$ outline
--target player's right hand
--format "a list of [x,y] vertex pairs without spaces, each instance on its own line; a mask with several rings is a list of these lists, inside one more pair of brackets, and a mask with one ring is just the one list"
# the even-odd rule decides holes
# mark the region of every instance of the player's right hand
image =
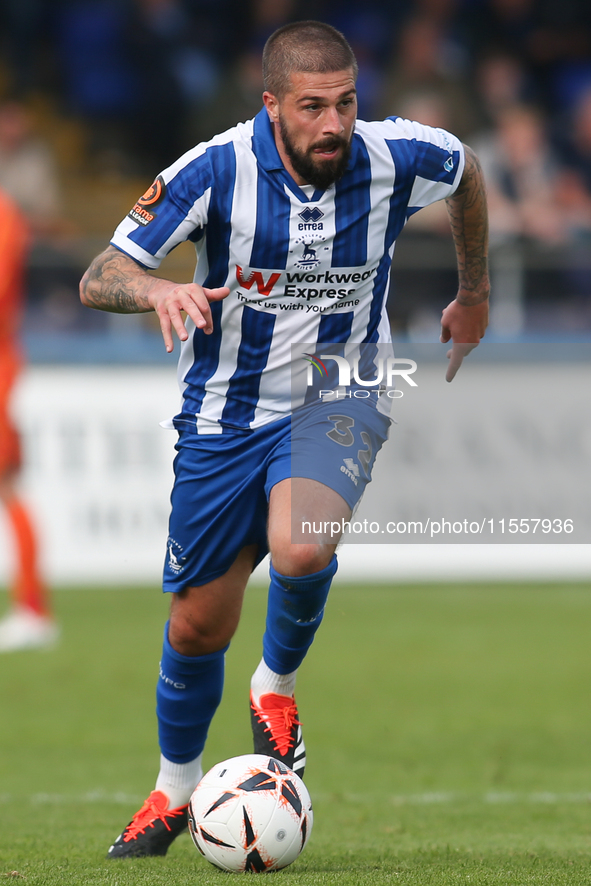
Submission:
[[204,288],[195,283],[185,284],[172,284],[168,281],[162,281],[162,285],[155,286],[149,297],[149,302],[157,314],[167,352],[172,352],[174,347],[172,333],[173,328],[181,341],[186,341],[188,337],[183,312],[192,319],[196,327],[209,335],[213,330],[213,321],[209,302],[221,300],[229,295],[230,289],[226,287],[212,289]]

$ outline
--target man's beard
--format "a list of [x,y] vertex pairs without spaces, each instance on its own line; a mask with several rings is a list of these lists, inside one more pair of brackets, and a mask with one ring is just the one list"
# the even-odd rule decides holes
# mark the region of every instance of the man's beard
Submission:
[[[335,135],[315,143],[306,151],[302,151],[295,146],[283,117],[279,114],[279,128],[285,151],[295,171],[304,181],[313,186],[318,190],[326,190],[343,176],[347,168],[351,154],[351,141]],[[313,150],[319,148],[330,151],[337,147],[342,147],[342,152],[338,157],[332,160],[315,160]]]

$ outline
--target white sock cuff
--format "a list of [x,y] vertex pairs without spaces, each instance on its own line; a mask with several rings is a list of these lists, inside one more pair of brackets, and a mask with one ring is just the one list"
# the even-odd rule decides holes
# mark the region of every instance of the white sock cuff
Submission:
[[156,783],[155,789],[164,792],[169,797],[170,809],[186,804],[203,775],[202,766],[203,753],[190,762],[183,764],[177,764],[167,759],[161,753],[160,762],[160,771]]
[[270,692],[288,696],[293,696],[296,684],[297,670],[287,674],[278,674],[271,670],[266,664],[262,658],[251,680],[251,689],[255,702],[258,702],[261,695]]

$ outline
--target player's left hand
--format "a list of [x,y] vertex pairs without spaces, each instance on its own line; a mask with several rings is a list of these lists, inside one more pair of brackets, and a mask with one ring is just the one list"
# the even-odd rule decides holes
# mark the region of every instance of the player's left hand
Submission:
[[488,322],[488,299],[473,305],[466,305],[455,299],[442,311],[440,340],[443,344],[452,340],[452,348],[446,353],[449,361],[446,377],[447,382],[452,381],[461,365],[463,360],[479,343],[485,332]]

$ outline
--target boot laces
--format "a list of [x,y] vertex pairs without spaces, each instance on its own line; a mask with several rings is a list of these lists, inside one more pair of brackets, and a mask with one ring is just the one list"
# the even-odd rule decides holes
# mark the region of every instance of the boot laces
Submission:
[[124,843],[134,839],[140,834],[144,833],[147,827],[153,827],[157,820],[162,821],[168,831],[172,830],[166,818],[174,818],[183,814],[184,808],[169,810],[163,807],[163,801],[154,797],[154,791],[134,816],[127,829],[124,838]]
[[295,737],[293,733],[293,725],[301,725],[297,718],[298,714],[297,707],[295,702],[282,707],[272,708],[265,710],[260,709],[256,710],[256,714],[260,722],[266,722],[267,726],[263,732],[270,732],[276,749],[283,757],[293,747]]

